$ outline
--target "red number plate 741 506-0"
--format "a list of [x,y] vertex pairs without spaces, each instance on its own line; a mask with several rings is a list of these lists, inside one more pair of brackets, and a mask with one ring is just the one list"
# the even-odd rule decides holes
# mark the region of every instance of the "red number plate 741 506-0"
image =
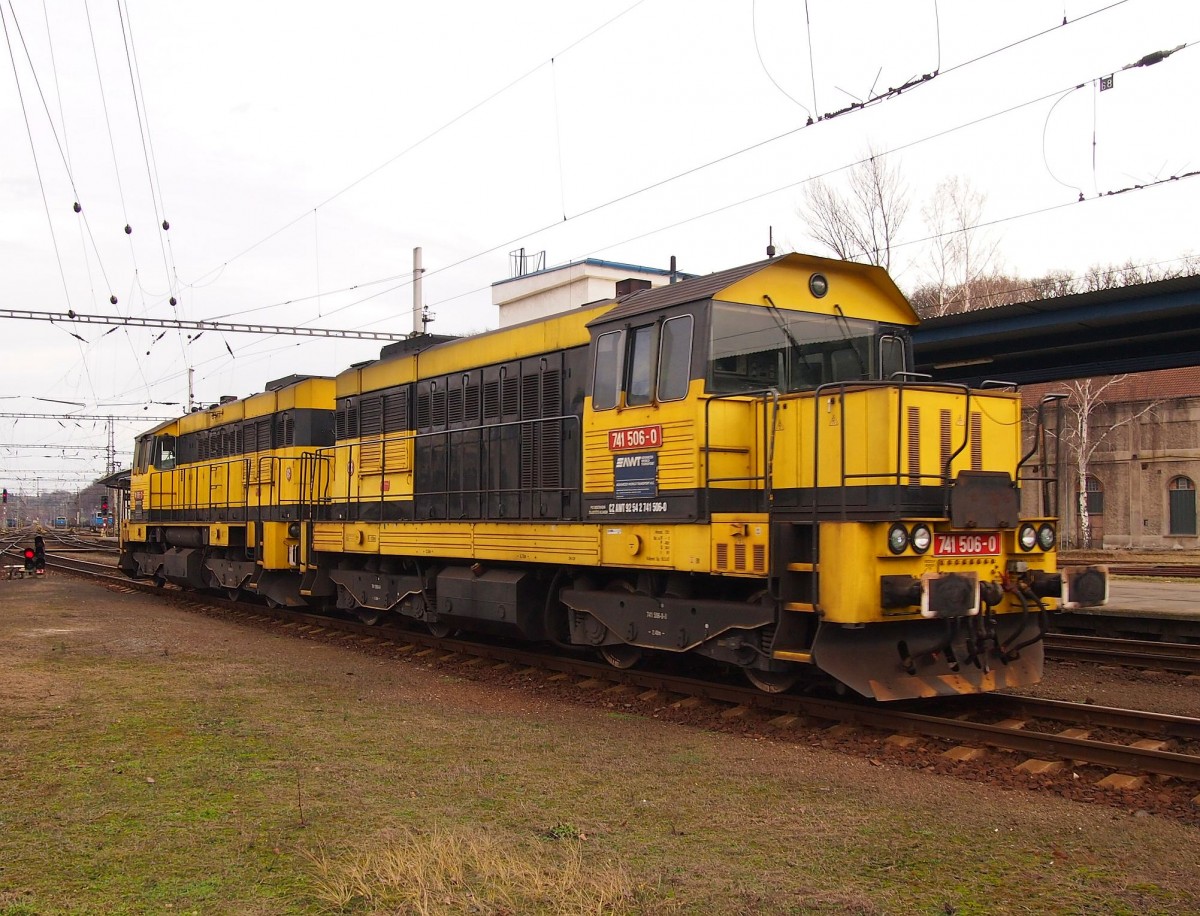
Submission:
[[938,556],[976,556],[999,555],[1001,546],[1000,534],[995,532],[988,533],[959,533],[953,534],[935,533],[934,553]]

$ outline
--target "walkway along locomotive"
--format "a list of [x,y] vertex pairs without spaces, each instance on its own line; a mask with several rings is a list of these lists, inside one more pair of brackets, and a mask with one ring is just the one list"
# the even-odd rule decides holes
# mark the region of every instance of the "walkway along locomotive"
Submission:
[[1107,599],[1107,573],[1101,566],[1055,571],[1055,520],[1020,517],[1020,485],[1038,459],[1022,450],[1020,395],[1010,385],[977,389],[932,383],[913,373],[909,329],[918,319],[886,273],[878,268],[791,254],[463,339],[419,336],[384,347],[379,360],[353,366],[335,379],[295,376],[268,384],[267,391],[169,421],[138,437],[121,565],[129,574],[196,587],[258,593],[271,602],[342,609],[372,621],[388,616],[419,621],[433,630],[467,629],[596,650],[614,666],[634,666],[645,653],[696,653],[743,669],[753,683],[768,691],[785,690],[813,666],[865,695],[884,699],[976,692],[1034,683],[1041,677],[1046,616],[1056,607],[1101,604]]

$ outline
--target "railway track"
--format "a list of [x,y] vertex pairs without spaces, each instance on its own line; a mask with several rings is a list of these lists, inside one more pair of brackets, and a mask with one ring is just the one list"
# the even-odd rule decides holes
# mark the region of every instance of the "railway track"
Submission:
[[[665,704],[673,708],[706,708],[715,722],[730,719],[758,722],[764,729],[847,729],[877,733],[876,740],[904,745],[919,741],[926,757],[970,761],[997,751],[1021,757],[1011,768],[1039,776],[1062,769],[1098,768],[1092,775],[1100,786],[1136,787],[1149,775],[1178,779],[1193,787],[1200,786],[1200,719],[1001,694],[888,704],[797,694],[767,694],[742,685],[692,677],[654,668],[617,669],[588,657],[564,656],[534,649],[439,637],[413,630],[375,626],[283,608],[277,609],[128,580],[105,562],[51,555],[50,566],[107,581],[124,590],[168,594],[201,611],[243,622],[282,628],[308,638],[351,639],[361,648],[470,671],[520,671],[532,679],[593,696],[622,696],[629,702]],[[1174,666],[1180,647],[1151,643],[1160,667]],[[1068,651],[1065,639],[1053,651]]]
[[1200,565],[1122,564],[1107,564],[1111,574],[1117,576],[1153,578],[1176,578],[1189,579],[1200,578]]
[[1053,633],[1045,637],[1046,655],[1053,659],[1107,664],[1144,669],[1156,669],[1191,675],[1200,675],[1200,644],[1190,643],[1165,642],[1096,636]]

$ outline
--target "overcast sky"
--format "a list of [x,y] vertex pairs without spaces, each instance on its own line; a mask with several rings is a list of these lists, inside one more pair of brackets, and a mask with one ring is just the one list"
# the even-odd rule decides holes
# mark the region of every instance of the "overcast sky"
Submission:
[[[439,333],[469,333],[497,326],[489,285],[508,276],[510,250],[545,251],[549,266],[589,256],[664,268],[673,254],[684,272],[705,273],[765,257],[769,226],[779,249],[821,252],[798,214],[806,180],[822,175],[834,186],[871,146],[900,171],[912,202],[892,271],[904,290],[923,282],[928,231],[919,214],[939,180],[958,175],[987,197],[984,212],[1004,269],[1025,276],[1111,263],[1162,263],[1195,252],[1200,176],[1112,196],[1103,194],[1200,169],[1200,133],[1193,111],[1200,60],[1200,5],[1192,0],[1028,2],[785,0],[559,0],[371,3],[1,0],[9,55],[0,81],[0,308],[408,332],[412,247],[424,248],[425,294]],[[127,467],[133,433],[185,407],[191,366],[197,403],[260,391],[267,380],[294,373],[329,374],[377,355],[380,343],[169,331],[1,319],[0,411],[145,416],[115,424],[119,463]],[[105,422],[0,418],[0,482],[12,490],[50,489],[105,468],[103,452],[63,452],[61,444],[106,446]],[[938,77],[858,111],[805,123],[935,71]],[[1154,66],[1121,69],[1151,53],[1187,46]]]

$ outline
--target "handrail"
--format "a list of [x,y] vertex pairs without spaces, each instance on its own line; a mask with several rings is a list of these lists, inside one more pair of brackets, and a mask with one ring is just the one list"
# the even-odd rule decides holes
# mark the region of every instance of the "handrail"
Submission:
[[1047,404],[1059,402],[1069,399],[1070,395],[1066,393],[1049,393],[1042,397],[1036,408],[1036,423],[1030,449],[1019,461],[1015,470],[1016,479],[1019,483],[1021,469],[1034,455],[1040,451],[1043,457],[1043,475],[1027,477],[1030,481],[1042,482],[1041,510],[1045,511],[1049,506],[1050,484],[1057,484],[1058,476],[1049,476],[1045,470],[1045,446],[1044,439],[1045,435],[1044,412]]
[[[895,479],[898,492],[903,486],[903,478],[915,475],[903,471],[903,408],[905,392],[922,390],[936,392],[957,390],[966,395],[966,413],[970,413],[972,390],[969,386],[959,383],[939,382],[933,383],[888,380],[853,380],[824,383],[813,390],[814,399],[813,436],[813,482],[812,519],[815,524],[819,513],[817,494],[820,477],[820,421],[819,402],[832,390],[836,390],[836,400],[843,413],[847,392],[879,388],[897,389],[899,393],[897,407],[900,414],[897,419]],[[965,425],[962,442],[947,458],[938,475],[922,474],[918,468],[917,479],[935,477],[944,488],[944,510],[948,512],[951,481],[950,470],[953,460],[970,444],[970,422]],[[844,519],[847,510],[845,484],[854,479],[880,477],[880,473],[849,474],[846,470],[846,426],[843,418],[838,430],[842,439],[839,474],[840,512]]]
[[[711,492],[713,483],[745,481],[750,482],[763,481],[763,511],[768,511],[773,501],[773,464],[775,440],[775,427],[777,418],[780,393],[774,386],[747,391],[711,394],[705,397],[704,427],[705,431],[703,473],[699,483],[705,494],[705,515],[711,517]],[[709,473],[709,461],[714,449],[711,443],[711,407],[714,401],[729,399],[746,398],[745,403],[764,406],[770,400],[772,408],[769,420],[763,412],[763,473],[739,477],[712,477]]]

